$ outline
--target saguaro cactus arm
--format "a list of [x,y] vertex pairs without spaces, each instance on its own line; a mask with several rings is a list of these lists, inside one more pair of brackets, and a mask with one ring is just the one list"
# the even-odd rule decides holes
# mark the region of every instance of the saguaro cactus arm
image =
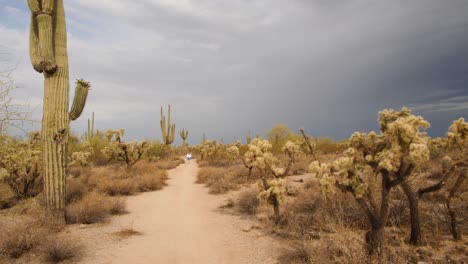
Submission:
[[31,61],[34,69],[40,73],[45,72],[48,74],[53,74],[57,69],[57,65],[55,61],[55,51],[54,47],[55,43],[54,35],[57,25],[54,25],[53,20],[53,16],[56,16],[57,12],[56,8],[57,6],[54,0],[28,0],[28,5],[31,11],[30,47],[30,51]]
[[76,120],[81,114],[85,106],[86,101],[89,89],[91,88],[90,83],[85,81],[81,79],[77,81],[75,90],[75,94],[71,110],[69,114],[71,120]]

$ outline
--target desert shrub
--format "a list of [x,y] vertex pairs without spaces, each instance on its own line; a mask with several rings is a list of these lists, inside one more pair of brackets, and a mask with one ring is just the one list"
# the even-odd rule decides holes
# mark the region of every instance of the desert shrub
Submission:
[[90,224],[105,221],[109,215],[110,211],[111,203],[109,198],[99,193],[93,192],[89,193],[80,200],[67,206],[66,211],[66,219],[67,223],[75,223]]
[[356,233],[344,231],[336,234],[326,234],[323,238],[311,240],[306,240],[296,246],[291,250],[288,251],[281,257],[279,262],[283,264],[290,263],[305,264],[312,263],[323,264],[334,263],[339,264],[343,263],[352,264],[368,263],[368,258],[366,254],[362,252],[362,245],[364,242],[358,237]]
[[95,166],[99,166],[106,165],[107,163],[107,159],[105,155],[102,152],[103,149],[108,146],[108,142],[106,138],[102,132],[98,130],[92,136],[88,138],[88,141],[91,146],[93,150],[89,159],[91,163]]
[[52,239],[48,239],[41,248],[41,252],[45,261],[51,263],[58,263],[62,262],[66,260],[75,259],[79,257],[83,254],[83,247],[74,239],[67,238],[61,237],[59,238],[55,237]]
[[258,192],[258,190],[252,188],[248,188],[250,189],[243,190],[239,195],[237,203],[236,202],[238,211],[245,214],[254,215],[256,212],[259,205]]
[[217,175],[221,173],[221,170],[214,168],[207,167],[205,168],[201,168],[198,173],[197,175],[197,179],[196,183],[202,183],[200,184],[207,183],[210,177],[217,177]]
[[238,189],[241,185],[253,182],[253,179],[247,176],[248,172],[242,165],[235,165],[237,166],[226,167],[228,168],[214,167],[204,167],[200,169],[197,178],[197,183],[207,184],[206,185],[209,189],[209,194],[220,194],[225,193],[229,191]]
[[227,193],[227,192],[236,188],[236,185],[235,185],[231,182],[223,177],[213,182],[209,185],[209,193],[212,194],[222,194]]
[[129,168],[137,163],[143,156],[149,148],[149,144],[145,141],[137,142],[139,141],[134,141],[127,143],[121,140],[121,138],[124,135],[125,129],[118,130],[108,130],[104,133],[108,141],[109,145],[100,151],[108,158],[108,162],[117,161],[125,162],[126,166]]
[[137,192],[138,190],[138,186],[136,182],[132,179],[128,178],[124,179],[114,178],[115,179],[109,178],[105,179],[101,179],[97,184],[97,191],[111,196],[124,195],[131,195]]
[[165,157],[166,155],[167,150],[165,145],[160,143],[158,140],[153,140],[155,141],[147,141],[149,145],[148,149],[144,156],[145,158],[146,159],[150,161],[157,161]]
[[0,135],[0,180],[4,183],[14,192],[15,196],[19,199],[36,196],[39,188],[35,188],[41,185],[41,172],[42,152],[40,136],[39,132],[31,132],[28,137],[28,140],[21,140],[5,135]]
[[124,199],[120,198],[112,198],[110,199],[109,200],[109,207],[108,205],[109,213],[112,215],[120,215],[124,214],[128,212],[126,208],[126,202]]
[[76,179],[68,179],[67,182],[67,189],[65,199],[67,204],[80,200],[83,196],[86,190],[85,186],[80,180]]
[[142,192],[160,190],[166,185],[167,175],[166,171],[163,171],[159,170],[161,171],[156,171],[151,173],[147,173],[135,177],[135,182],[138,187],[138,190]]
[[282,152],[282,149],[285,144],[288,140],[290,141],[294,141],[299,138],[297,137],[299,136],[295,135],[293,131],[289,129],[286,125],[282,124],[278,124],[273,127],[267,132],[267,138],[269,142],[270,142],[272,146],[271,148],[271,152],[277,154]]
[[346,148],[346,144],[343,144],[335,141],[331,138],[327,137],[316,137],[315,140],[318,151],[323,154],[331,153],[340,152],[344,151]]
[[90,167],[85,167],[75,166],[69,168],[69,175],[76,178],[81,177],[89,177],[91,174],[92,169],[88,168]]
[[39,244],[42,235],[40,231],[37,226],[33,223],[24,223],[20,224],[15,224],[11,226],[3,226],[0,230],[1,234],[0,239],[0,254],[8,256],[14,258],[18,258],[25,253],[29,251]]

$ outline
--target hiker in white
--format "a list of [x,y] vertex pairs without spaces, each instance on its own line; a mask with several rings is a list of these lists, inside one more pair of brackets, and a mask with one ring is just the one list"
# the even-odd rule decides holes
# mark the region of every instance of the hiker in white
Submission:
[[188,162],[189,164],[192,157],[191,153],[187,153],[186,157],[187,157]]

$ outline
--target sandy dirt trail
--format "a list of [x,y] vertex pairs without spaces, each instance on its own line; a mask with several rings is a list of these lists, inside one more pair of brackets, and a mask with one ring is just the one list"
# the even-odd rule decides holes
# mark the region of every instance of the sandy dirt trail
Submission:
[[[98,227],[86,228],[79,230],[78,235],[93,242],[88,241],[86,257],[79,263],[133,263],[137,264],[154,263],[170,264],[175,263],[198,263],[202,264],[215,263],[237,264],[246,263],[277,263],[276,259],[282,251],[282,247],[278,241],[265,235],[261,230],[253,229],[247,233],[245,229],[255,224],[254,221],[220,212],[219,207],[223,202],[223,196],[208,195],[206,187],[195,183],[198,167],[196,161],[192,160],[190,164],[186,163],[170,171],[168,185],[163,190],[130,197],[127,199],[129,214],[113,218],[110,224]],[[135,236],[122,240],[110,239],[111,233],[120,230],[126,226],[131,226],[144,234],[140,236]]]

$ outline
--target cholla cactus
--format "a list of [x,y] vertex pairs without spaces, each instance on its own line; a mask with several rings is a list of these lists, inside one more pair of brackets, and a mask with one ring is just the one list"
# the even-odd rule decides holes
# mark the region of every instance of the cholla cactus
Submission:
[[[299,146],[289,141],[284,146],[282,150],[289,155],[289,161],[286,168],[279,166],[279,160],[271,154],[272,145],[266,140],[256,138],[248,145],[248,149],[243,158],[244,165],[251,170],[256,167],[260,172],[262,180],[259,184],[261,191],[260,197],[261,196],[273,206],[275,216],[275,220],[278,224],[280,217],[279,205],[285,199],[284,192],[283,181],[279,178],[286,176],[292,164],[294,155],[300,151]],[[272,175],[275,179],[270,181],[266,179],[267,175]]]
[[35,195],[34,190],[37,186],[39,177],[42,171],[42,156],[40,135],[39,132],[31,132],[28,141],[20,141],[5,135],[0,138],[1,142],[0,147],[0,181],[4,182],[14,193],[17,198],[29,197]]
[[127,143],[122,141],[121,137],[125,131],[126,130],[122,129],[118,130],[107,130],[105,133],[109,141],[109,146],[100,151],[108,158],[109,161],[124,161],[128,168],[132,166],[137,163],[148,150],[149,144],[145,141],[137,142],[139,141],[134,141]]
[[272,173],[276,177],[283,177],[288,174],[294,160],[294,155],[300,152],[299,146],[289,140],[281,150],[288,155],[289,159],[287,166],[285,167],[280,166],[279,160],[271,153],[272,145],[266,140],[256,138],[248,145],[248,149],[244,156],[243,160],[244,164],[247,168],[251,168],[255,167],[263,174],[268,172]]
[[454,121],[452,125],[449,128],[447,135],[448,147],[456,148],[461,149],[465,151],[468,149],[468,122],[465,122],[464,118],[459,118],[458,120]]
[[[353,194],[356,200],[367,214],[372,228],[365,237],[369,245],[369,254],[381,254],[383,239],[383,231],[388,219],[389,195],[391,189],[401,184],[407,184],[407,179],[412,173],[414,169],[419,167],[429,159],[428,137],[419,130],[429,127],[429,123],[421,117],[412,115],[410,109],[404,108],[399,112],[392,110],[384,110],[379,113],[380,135],[374,132],[366,133],[355,132],[349,140],[350,148],[344,152],[342,156],[330,164],[321,164],[317,161],[312,162],[309,169],[319,180],[324,195],[334,191],[334,187]],[[376,205],[378,201],[373,198],[376,191],[381,191],[380,207]],[[376,185],[379,178],[381,188]]]
[[450,219],[450,228],[452,235],[455,240],[462,240],[461,232],[458,229],[457,213],[452,205],[452,200],[458,196],[460,191],[465,190],[466,180],[468,172],[468,123],[462,118],[457,120],[449,127],[446,138],[438,138],[431,141],[431,147],[441,153],[445,154],[440,163],[441,176],[439,181],[436,183],[427,187],[421,188],[416,192],[418,197],[421,197],[425,194],[441,190],[445,197],[445,203]]
[[171,124],[171,117],[170,119],[171,111],[171,107],[169,104],[168,109],[168,116],[167,125],[166,122],[166,118],[163,113],[163,109],[161,105],[161,116],[160,123],[163,141],[164,144],[168,146],[172,144],[174,142],[175,138],[175,124]]
[[219,143],[215,140],[206,140],[201,144],[199,148],[199,151],[201,155],[201,160],[206,159],[211,160],[218,159],[222,159],[226,157],[226,146],[221,142]]
[[233,146],[229,146],[226,150],[227,156],[229,160],[234,160],[239,156],[240,152],[239,147],[232,145]]
[[94,150],[91,145],[88,141],[86,141],[83,146],[83,150],[81,151],[76,152],[72,153],[71,157],[71,161],[69,164],[70,166],[74,166],[89,167],[90,165],[90,159],[93,154]]
[[277,179],[267,180],[263,177],[262,181],[257,184],[258,190],[259,188],[259,193],[258,197],[260,201],[266,202],[272,205],[274,210],[275,222],[278,223],[280,218],[280,209],[279,205],[286,200],[286,190],[284,184],[284,179]]

